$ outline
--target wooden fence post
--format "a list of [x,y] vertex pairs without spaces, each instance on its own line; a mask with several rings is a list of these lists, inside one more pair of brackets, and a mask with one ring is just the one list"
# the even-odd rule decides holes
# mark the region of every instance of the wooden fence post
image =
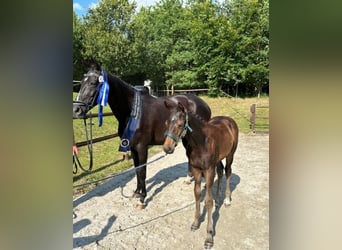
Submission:
[[255,119],[256,113],[255,115],[256,111],[256,104],[252,104],[250,108],[251,115],[250,118],[250,129],[251,129],[254,134],[255,132]]

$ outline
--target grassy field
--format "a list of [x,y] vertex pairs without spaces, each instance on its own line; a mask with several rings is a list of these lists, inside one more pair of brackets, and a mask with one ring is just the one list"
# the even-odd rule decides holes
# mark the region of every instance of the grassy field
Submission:
[[[92,173],[85,173],[78,169],[78,173],[73,175],[74,186],[76,185],[91,181],[100,179],[106,176],[113,175],[131,167],[133,164],[132,158],[127,161],[122,161],[123,155],[122,153],[118,152],[119,142],[119,137],[115,138],[93,144],[93,169]],[[269,97],[253,98],[228,98],[226,97],[212,98],[205,96],[200,97],[205,100],[211,108],[212,112],[212,116],[225,115],[232,117],[237,123],[241,133],[250,133],[250,106],[254,103],[258,106],[269,106]],[[95,138],[116,133],[118,125],[114,116],[103,117],[103,123],[102,127],[98,127],[98,118],[92,118],[93,128],[93,138]],[[76,142],[85,141],[86,139],[83,122],[83,120],[73,120],[73,125]],[[84,166],[88,168],[89,160],[89,155],[86,147],[80,147],[78,156]],[[97,185],[102,184],[99,183],[88,185],[84,187],[74,189],[74,197],[87,191]],[[151,156],[162,151],[162,146],[151,146],[149,150],[149,156]],[[268,131],[268,120],[257,120],[256,125],[259,127],[265,127]],[[269,109],[257,109],[257,115],[262,116],[268,116]],[[104,108],[104,112],[109,112],[111,111],[108,106]],[[92,113],[97,113],[97,106],[92,111]]]

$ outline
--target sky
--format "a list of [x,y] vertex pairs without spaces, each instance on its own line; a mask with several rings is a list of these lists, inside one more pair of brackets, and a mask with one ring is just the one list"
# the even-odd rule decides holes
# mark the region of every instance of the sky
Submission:
[[[78,16],[82,16],[86,14],[88,9],[88,8],[92,8],[96,6],[98,4],[99,0],[73,0],[73,9]],[[142,6],[147,6],[154,5],[159,0],[135,0],[137,3],[137,9],[138,9]]]

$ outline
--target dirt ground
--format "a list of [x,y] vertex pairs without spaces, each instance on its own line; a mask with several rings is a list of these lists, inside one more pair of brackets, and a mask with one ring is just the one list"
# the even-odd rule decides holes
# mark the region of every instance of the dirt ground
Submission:
[[[134,170],[116,177],[73,201],[74,212],[73,225],[73,245],[74,249],[166,249],[202,249],[206,235],[206,212],[204,208],[204,191],[202,191],[201,209],[202,213],[200,228],[194,232],[189,229],[193,221],[195,208],[194,201],[193,184],[187,185],[183,184],[187,171],[187,160],[183,146],[179,145],[173,154],[165,157],[147,166],[147,175],[146,184],[148,193],[146,198],[147,206],[144,210],[135,209],[136,200],[130,198],[136,186],[136,180]],[[241,134],[238,147],[232,167],[233,172],[230,185],[232,189],[232,204],[228,207],[222,205],[225,187],[225,176],[223,180],[223,186],[219,202],[213,214],[214,228],[214,250],[245,249],[269,249],[269,135],[251,135]],[[149,161],[161,156],[161,154],[151,157]],[[217,184],[215,177],[214,191],[215,193]]]

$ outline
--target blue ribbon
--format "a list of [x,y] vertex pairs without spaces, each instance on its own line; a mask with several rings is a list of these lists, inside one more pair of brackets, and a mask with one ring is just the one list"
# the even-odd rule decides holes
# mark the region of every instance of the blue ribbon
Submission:
[[141,114],[142,102],[141,97],[141,93],[137,90],[135,90],[134,101],[129,120],[124,131],[123,135],[122,135],[120,144],[119,149],[120,152],[126,152],[131,150],[130,147],[130,143],[132,140],[136,130],[139,125]]
[[99,127],[101,127],[103,122],[103,106],[106,106],[108,103],[109,86],[107,76],[106,71],[102,70],[101,76],[99,78],[100,86],[99,94],[97,99],[97,103],[99,106],[98,117],[99,123]]

